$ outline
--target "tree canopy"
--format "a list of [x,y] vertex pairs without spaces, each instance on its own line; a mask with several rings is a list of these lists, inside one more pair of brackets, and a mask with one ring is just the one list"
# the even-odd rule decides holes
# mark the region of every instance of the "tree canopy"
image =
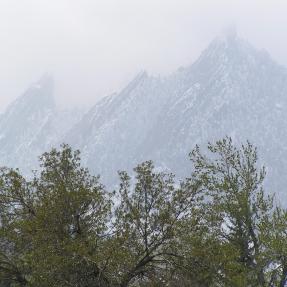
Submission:
[[0,171],[0,287],[7,287],[66,287],[70,286],[81,287],[175,286],[214,287],[245,286],[256,287],[287,286],[287,212],[283,207],[274,205],[272,194],[264,191],[265,169],[258,164],[257,149],[248,142],[238,148],[228,137],[207,146],[204,153],[198,146],[189,154],[192,164],[189,178],[178,180],[175,175],[157,171],[151,161],[139,164],[131,175],[124,171],[119,171],[119,185],[109,192],[100,182],[100,177],[91,175],[81,164],[79,151],[73,151],[69,145],[62,145],[59,150],[53,149],[40,157],[40,168],[30,180],[21,175],[20,171],[3,167]]

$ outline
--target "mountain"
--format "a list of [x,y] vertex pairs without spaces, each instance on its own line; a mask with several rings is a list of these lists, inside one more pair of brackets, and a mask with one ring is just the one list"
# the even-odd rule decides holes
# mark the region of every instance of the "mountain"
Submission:
[[[51,95],[52,84],[38,84],[29,89],[19,100],[10,107],[0,120],[0,163],[26,168],[31,167],[34,163],[27,164],[27,158],[31,158],[53,145],[65,142],[81,150],[84,163],[95,173],[102,175],[103,182],[110,186],[117,182],[117,170],[130,170],[141,161],[152,159],[158,168],[174,172],[181,177],[187,176],[192,168],[187,155],[197,144],[204,145],[208,142],[230,135],[236,143],[240,143],[249,140],[258,147],[261,163],[267,166],[268,178],[267,185],[287,203],[287,198],[284,194],[285,182],[284,176],[287,171],[287,69],[279,65],[265,52],[256,49],[233,32],[215,39],[192,65],[181,69],[166,77],[153,77],[144,72],[139,73],[121,92],[102,99],[82,117],[71,117],[67,120],[59,119],[61,113],[55,109]],[[67,123],[63,127],[58,125],[63,122]]]
[[94,106],[69,133],[65,140],[82,151],[82,155],[85,162],[93,171],[102,175],[105,183],[114,182],[117,170],[121,169],[130,170],[138,163],[144,160],[150,159],[154,160],[157,166],[167,170],[173,171],[181,176],[186,176],[190,171],[190,163],[188,159],[188,154],[196,144],[203,144],[229,135],[238,143],[248,140],[258,146],[260,155],[268,170],[271,186],[283,194],[284,179],[280,179],[287,170],[287,70],[273,61],[267,52],[256,49],[233,33],[215,39],[194,64],[186,68],[182,68],[166,78],[156,78],[141,72],[121,93],[104,99]]
[[70,129],[77,119],[77,114],[70,112],[63,112],[59,113],[56,108],[55,101],[53,96],[54,84],[53,78],[49,75],[44,75],[40,80],[32,85],[25,93],[9,106],[5,112],[0,118],[0,166],[6,166],[18,168],[27,175],[31,170],[37,168],[38,156],[49,149],[53,146],[58,144],[60,138],[62,138],[65,132]]
[[149,158],[148,154],[142,152],[142,147],[146,143],[155,123],[163,111],[166,100],[167,92],[160,79],[149,77],[145,72],[141,72],[121,93],[103,99],[91,109],[67,136],[64,141],[69,143],[74,147],[79,148],[82,152],[82,156],[85,162],[94,172],[102,174],[104,178],[115,178],[118,169],[129,169],[137,162],[142,161]]

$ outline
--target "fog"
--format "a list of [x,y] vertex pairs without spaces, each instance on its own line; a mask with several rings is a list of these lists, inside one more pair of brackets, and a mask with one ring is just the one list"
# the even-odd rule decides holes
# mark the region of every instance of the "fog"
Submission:
[[227,25],[236,24],[239,35],[247,39],[258,48],[265,48],[280,63],[287,66],[287,40],[286,17],[287,1],[274,0],[233,1],[227,0],[70,0],[0,0],[0,111],[4,110],[8,103],[23,93],[28,86],[41,77],[43,73],[48,72],[54,75],[56,83],[55,97],[59,106],[91,105],[104,96],[119,90],[141,70],[145,70],[150,74],[157,75],[167,75],[179,67],[191,64],[214,37]]

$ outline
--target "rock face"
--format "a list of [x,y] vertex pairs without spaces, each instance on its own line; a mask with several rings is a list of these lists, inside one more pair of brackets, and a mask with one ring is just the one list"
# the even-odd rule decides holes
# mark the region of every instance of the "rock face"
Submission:
[[9,106],[6,112],[2,116],[0,123],[0,155],[1,165],[6,165],[16,167],[30,168],[35,161],[34,157],[36,153],[42,150],[46,144],[46,138],[44,131],[48,124],[55,109],[54,100],[52,96],[53,88],[53,80],[48,76],[44,76],[39,82],[31,86],[22,96]]
[[188,154],[196,144],[203,144],[229,135],[238,143],[248,140],[258,146],[260,158],[267,167],[269,184],[287,204],[287,197],[284,193],[285,180],[284,176],[287,170],[287,70],[273,61],[266,52],[257,50],[245,41],[237,37],[235,33],[230,33],[226,36],[216,38],[202,54],[196,62],[187,68],[182,68],[166,78],[149,77],[145,72],[140,73],[125,89],[118,94],[102,99],[75,124],[68,120],[65,128],[55,128],[59,116],[50,116],[56,113],[51,95],[52,85],[49,80],[32,87],[26,94],[10,107],[0,120],[0,158],[1,164],[26,167],[26,163],[35,158],[37,153],[61,142],[66,142],[81,150],[84,163],[94,172],[101,174],[105,183],[111,186],[116,180],[117,170],[130,170],[138,163],[145,160],[152,159],[158,167],[175,172],[182,177],[190,173]]
[[0,116],[0,165],[18,168],[25,174],[29,174],[31,170],[38,167],[38,156],[51,148],[51,146],[56,145],[66,132],[75,122],[76,115],[71,116],[69,112],[63,112],[59,113],[56,109],[53,93],[54,82],[52,76],[45,75],[36,83],[31,86],[26,92],[7,108],[6,112]]
[[195,145],[218,139],[228,135],[238,142],[249,140],[258,146],[261,157],[268,168],[269,176],[272,180],[272,186],[280,188],[280,179],[287,169],[287,112],[287,70],[274,62],[266,52],[257,50],[234,34],[215,39],[194,64],[178,71],[165,79],[150,77],[144,72],[139,75],[119,94],[105,99],[94,106],[69,134],[65,140],[82,150],[85,163],[96,172],[102,174],[107,181],[112,180],[118,169],[130,169],[137,163],[147,159],[153,159],[157,166],[173,171],[182,176],[187,175],[190,170],[188,154]]

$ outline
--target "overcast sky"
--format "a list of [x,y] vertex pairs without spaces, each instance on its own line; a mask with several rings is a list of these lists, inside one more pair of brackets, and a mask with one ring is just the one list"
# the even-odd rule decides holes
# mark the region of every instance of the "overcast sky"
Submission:
[[28,86],[46,72],[53,73],[56,81],[56,99],[60,106],[86,104],[93,104],[101,97],[119,90],[141,70],[146,70],[150,74],[167,74],[182,66],[190,65],[208,44],[225,26],[236,23],[239,34],[259,48],[265,48],[279,62],[287,66],[287,1],[283,0],[136,0],[0,0],[0,111],[4,110],[8,103],[23,93]]

